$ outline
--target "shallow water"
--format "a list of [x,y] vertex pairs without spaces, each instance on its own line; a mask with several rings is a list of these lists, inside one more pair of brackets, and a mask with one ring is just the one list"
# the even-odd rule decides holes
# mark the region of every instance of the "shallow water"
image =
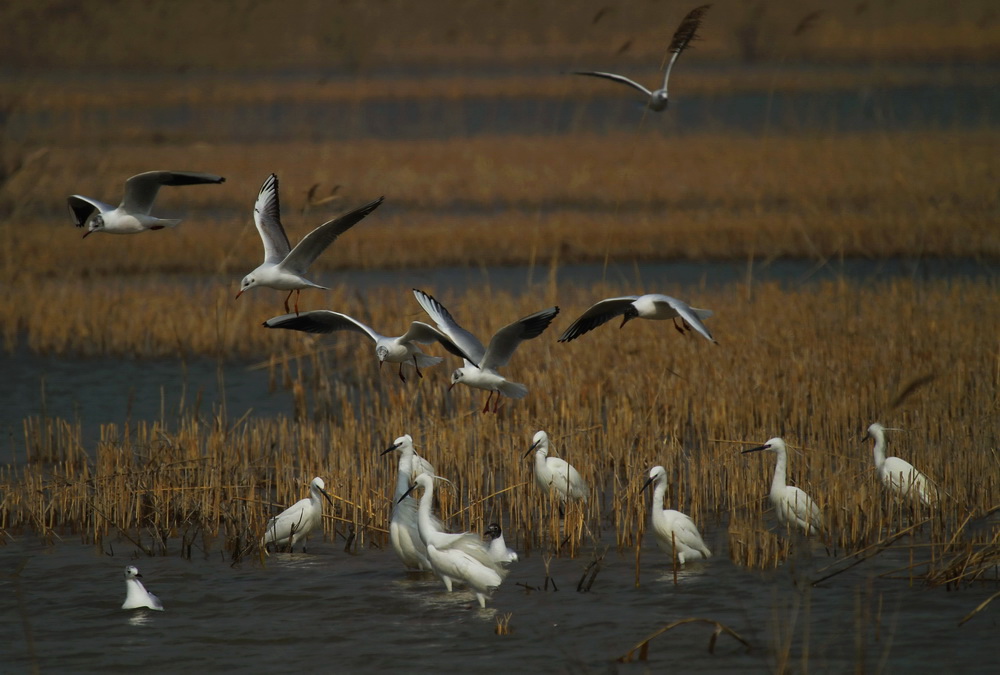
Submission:
[[[64,358],[35,354],[22,345],[12,353],[0,352],[0,371],[5,375],[0,386],[0,464],[23,460],[23,419],[34,415],[80,421],[84,446],[91,447],[99,438],[101,424],[123,425],[126,421],[172,419],[182,410],[212,416],[224,403],[229,419],[294,414],[291,394],[281,389],[270,391],[267,369],[250,369],[246,362],[228,362],[221,364],[208,358],[194,358],[182,363],[175,360],[133,360],[110,357],[90,358]],[[755,282],[777,282],[789,286],[841,279],[856,283],[877,283],[901,278],[921,281],[945,279],[996,278],[1000,265],[972,260],[906,259],[872,260],[849,259],[840,261],[782,260],[753,264],[752,277]],[[332,286],[342,284],[368,295],[405,292],[415,287],[440,295],[471,285],[488,285],[497,291],[519,294],[545,288],[549,282],[548,268],[540,267],[442,268],[412,270],[352,270],[327,273],[322,280]],[[556,276],[560,285],[592,286],[603,281],[695,298],[700,287],[718,288],[745,281],[749,273],[745,262],[664,262],[633,265],[610,264],[607,268],[599,264],[561,265]],[[204,281],[179,279],[178,283],[200,283]]]
[[[203,670],[385,672],[389,669],[420,673],[461,672],[659,672],[774,672],[779,645],[790,644],[790,671],[848,672],[860,664],[869,672],[995,673],[995,645],[1000,611],[988,608],[960,628],[957,622],[996,589],[984,587],[952,592],[895,579],[877,579],[876,574],[910,562],[905,551],[888,552],[813,589],[808,582],[833,561],[818,544],[774,572],[753,572],[735,566],[727,559],[725,527],[704,529],[715,558],[688,566],[674,586],[666,555],[647,543],[643,548],[641,587],[634,587],[634,554],[609,552],[589,594],[574,590],[590,555],[554,560],[550,569],[559,591],[528,591],[520,584],[542,587],[545,571],[540,555],[522,558],[482,611],[470,593],[458,589],[449,595],[435,577],[405,572],[389,547],[345,554],[342,543],[312,539],[307,553],[271,555],[263,568],[255,559],[232,568],[218,551],[187,561],[178,556],[137,559],[125,541],[103,551],[66,541],[50,547],[23,539],[0,548],[0,617],[8,635],[4,671],[102,672]],[[651,642],[649,664],[617,665],[614,660],[655,630],[671,622],[695,616],[725,623],[750,643],[750,651],[727,635],[719,635],[714,654],[707,652],[712,627],[701,624],[679,626]],[[165,612],[119,610],[125,594],[122,572],[127,564],[138,565],[148,588],[163,600]],[[511,635],[495,635],[496,620],[510,613]]]

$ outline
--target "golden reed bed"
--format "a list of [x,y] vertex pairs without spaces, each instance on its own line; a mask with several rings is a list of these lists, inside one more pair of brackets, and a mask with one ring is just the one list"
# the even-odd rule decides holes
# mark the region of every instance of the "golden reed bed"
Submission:
[[[403,385],[390,367],[379,373],[370,345],[359,336],[318,337],[263,329],[257,325],[281,299],[264,293],[238,310],[233,302],[225,320],[190,323],[221,354],[270,354],[271,378],[296,392],[294,418],[231,420],[220,407],[213,418],[165,413],[163,420],[120,428],[105,425],[97,448],[82,448],[79,427],[61,420],[26,419],[22,462],[3,470],[0,527],[10,537],[29,532],[104,544],[126,539],[158,555],[223,550],[237,559],[249,554],[273,508],[301,498],[312,475],[323,476],[338,505],[327,513],[327,537],[354,528],[357,546],[383,546],[397,462],[379,454],[398,434],[411,433],[418,448],[456,488],[440,490],[440,507],[452,527],[480,530],[490,520],[502,520],[509,544],[524,552],[600,555],[602,541],[627,552],[636,546],[648,520],[649,496],[638,492],[651,465],[663,464],[671,479],[668,502],[693,516],[714,552],[751,567],[773,567],[789,554],[789,539],[771,527],[766,499],[774,459],[741,455],[738,450],[781,434],[791,446],[790,480],[811,494],[824,508],[830,532],[821,539],[833,555],[870,554],[889,544],[910,547],[913,567],[900,573],[953,584],[993,575],[1000,546],[983,520],[1000,505],[997,455],[998,355],[995,281],[896,282],[860,286],[843,280],[790,291],[767,283],[686,292],[693,304],[717,311],[708,323],[720,344],[677,334],[668,323],[636,322],[621,330],[611,323],[567,345],[555,342],[558,332],[594,298],[626,289],[547,288],[531,295],[514,297],[485,288],[440,298],[474,333],[488,335],[495,323],[475,310],[488,304],[499,317],[516,317],[558,301],[564,310],[549,333],[522,346],[508,373],[532,389],[527,400],[506,403],[498,415],[480,413],[480,391],[445,390],[452,360]],[[890,449],[928,474],[948,495],[933,511],[885,501],[874,476],[870,443],[858,440],[867,424],[877,420],[906,430],[890,434]],[[527,449],[535,430],[546,429],[553,439],[552,453],[574,463],[594,490],[587,506],[569,508],[564,522],[532,485]],[[327,304],[390,329],[420,315],[408,293],[363,301],[339,287]],[[163,307],[150,303],[129,308],[138,327]],[[193,297],[172,296],[178,315]],[[88,338],[103,344],[99,326]],[[893,542],[898,533],[918,535]]]
[[[999,259],[996,131],[865,134],[824,137],[665,136],[638,134],[547,138],[477,138],[433,141],[360,141],[239,145],[187,144],[169,145],[113,144],[96,171],[87,168],[95,148],[52,147],[12,178],[0,195],[12,213],[0,226],[0,280],[23,285],[45,277],[79,278],[146,274],[229,275],[233,283],[258,264],[262,253],[250,212],[260,184],[271,170],[280,176],[283,220],[293,241],[323,221],[378,196],[387,195],[385,204],[317,260],[318,275],[325,269],[570,263],[615,260],[806,258],[929,256]],[[83,241],[71,224],[65,196],[81,194],[118,202],[124,178],[152,167],[197,168],[227,176],[226,184],[162,189],[156,211],[187,215],[177,230],[134,237],[98,235]],[[338,184],[333,200],[321,203]]]

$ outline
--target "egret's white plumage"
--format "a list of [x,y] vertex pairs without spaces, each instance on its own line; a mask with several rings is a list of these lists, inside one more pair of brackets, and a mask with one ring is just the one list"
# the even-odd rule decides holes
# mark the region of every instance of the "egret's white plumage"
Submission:
[[525,385],[509,381],[497,371],[506,365],[521,342],[538,337],[550,324],[559,311],[559,307],[551,307],[534,313],[505,326],[495,333],[486,349],[477,338],[457,323],[445,307],[431,296],[414,288],[414,294],[418,302],[438,326],[466,356],[463,367],[457,369],[452,373],[451,387],[460,382],[471,387],[483,389],[490,392],[483,412],[488,411],[490,399],[496,393],[495,413],[498,408],[501,394],[517,399],[526,397],[528,390]]
[[310,483],[310,496],[297,502],[269,520],[260,546],[273,544],[277,547],[288,546],[290,551],[316,527],[321,527],[322,521],[322,506],[321,497],[325,497],[332,506],[332,501],[325,489],[325,484],[322,478],[316,476]]
[[655,484],[651,509],[651,524],[659,547],[672,556],[676,555],[679,564],[684,565],[686,561],[711,557],[711,553],[705,544],[693,520],[687,515],[675,510],[662,508],[667,486],[667,474],[663,466],[655,466],[650,470],[648,479],[642,489],[644,490],[651,484]]
[[124,574],[127,596],[121,608],[127,610],[141,608],[146,608],[159,611],[164,611],[163,605],[159,598],[147,590],[139,579],[142,577],[137,568],[133,566],[126,566]]
[[675,32],[668,50],[672,54],[665,72],[662,87],[653,91],[624,76],[608,72],[586,71],[575,71],[574,74],[603,78],[624,84],[640,91],[648,97],[647,106],[654,111],[661,111],[666,109],[669,103],[668,88],[668,82],[672,68],[679,56],[689,45],[692,40],[696,38],[696,32],[699,27],[703,15],[708,9],[710,5],[703,5],[692,10],[687,14]]
[[318,227],[306,236],[292,249],[280,220],[277,176],[272,173],[263,183],[254,206],[254,220],[264,247],[264,262],[243,278],[237,298],[251,288],[260,286],[289,291],[284,303],[286,313],[289,312],[288,301],[291,297],[292,292],[296,292],[295,310],[298,314],[298,292],[304,288],[328,289],[304,278],[307,269],[318,256],[342,234],[377,208],[383,201],[382,197]]
[[548,456],[549,448],[549,439],[546,431],[539,431],[533,436],[533,441],[526,455],[535,454],[534,471],[535,482],[546,493],[553,489],[563,503],[569,500],[578,500],[587,501],[588,487],[577,470],[567,462],[560,458]]
[[933,505],[937,499],[937,489],[927,477],[908,462],[898,457],[885,457],[886,442],[885,435],[885,428],[877,422],[870,425],[863,440],[870,438],[874,440],[873,452],[876,469],[882,483],[887,490],[904,497],[910,496],[918,498],[925,505]]
[[803,490],[786,484],[787,454],[786,446],[782,438],[774,437],[763,445],[744,450],[743,453],[765,450],[773,452],[777,455],[775,470],[770,492],[770,500],[775,509],[778,520],[783,525],[794,525],[808,535],[823,531],[823,520],[820,508]]
[[162,219],[149,215],[160,186],[181,186],[185,185],[221,183],[225,181],[223,177],[208,173],[168,171],[149,171],[132,176],[125,182],[125,194],[118,208],[85,196],[77,195],[68,196],[68,202],[76,227],[87,227],[84,238],[95,232],[103,232],[111,234],[129,234],[174,227],[180,223],[181,219]]
[[490,537],[489,548],[489,552],[491,559],[500,564],[507,564],[518,561],[518,555],[514,550],[507,547],[504,538],[502,531],[498,523],[492,523],[488,526],[484,536]]
[[433,571],[443,582],[447,590],[451,593],[453,580],[466,584],[474,593],[481,607],[485,609],[486,595],[490,589],[499,587],[508,571],[491,558],[489,551],[479,536],[469,532],[455,534],[444,532],[431,516],[431,506],[433,499],[433,475],[422,474],[416,477],[413,490],[419,485],[424,491],[419,503],[418,518],[419,534],[427,549],[427,554]]
[[376,356],[380,364],[387,362],[399,364],[399,378],[405,382],[402,365],[412,365],[416,370],[418,377],[422,377],[420,369],[436,365],[442,361],[441,357],[430,356],[423,353],[416,343],[429,344],[437,342],[454,355],[465,358],[464,353],[444,334],[433,326],[419,321],[412,322],[406,333],[397,337],[389,337],[382,335],[360,321],[342,313],[325,310],[316,310],[297,314],[286,314],[269,319],[262,324],[269,328],[278,328],[295,330],[312,333],[331,333],[337,331],[350,331],[365,334],[374,341]]
[[689,326],[712,342],[716,342],[701,320],[713,315],[711,310],[692,308],[686,303],[673,297],[661,294],[646,294],[641,296],[625,296],[604,299],[593,305],[566,329],[557,341],[564,342],[570,341],[600,326],[618,316],[624,316],[620,328],[633,318],[640,318],[653,320],[682,319],[682,327],[675,326],[682,334],[685,326]]
[[[382,454],[398,450],[399,456],[397,479],[389,528],[391,545],[407,568],[431,571],[431,565],[427,555],[426,547],[419,535],[417,500],[407,494],[415,478],[425,473],[431,475],[435,473],[433,465],[416,453],[411,436],[407,434],[396,439]],[[437,529],[442,529],[442,523],[432,516],[432,521]]]

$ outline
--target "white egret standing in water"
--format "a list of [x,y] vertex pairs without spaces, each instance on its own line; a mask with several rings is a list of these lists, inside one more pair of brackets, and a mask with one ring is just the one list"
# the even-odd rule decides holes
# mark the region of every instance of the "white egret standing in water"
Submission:
[[777,518],[782,525],[795,525],[807,535],[819,532],[823,529],[823,520],[820,508],[803,490],[786,484],[787,452],[785,442],[776,436],[763,445],[744,450],[743,454],[764,450],[774,452],[777,456],[776,466],[770,492],[770,500],[776,511]]
[[326,498],[332,504],[332,500],[325,489],[325,484],[322,478],[316,476],[310,483],[310,496],[299,501],[272,518],[268,522],[261,546],[265,547],[269,544],[273,544],[277,547],[288,546],[290,551],[316,527],[321,526],[322,518],[322,507],[321,496]]
[[667,474],[663,466],[654,466],[649,473],[649,477],[642,490],[655,483],[651,511],[651,521],[654,534],[660,548],[672,556],[676,555],[680,565],[684,565],[686,561],[710,557],[711,553],[705,544],[693,520],[687,515],[675,510],[662,508],[667,486]]
[[146,608],[163,612],[164,608],[158,597],[146,590],[143,584],[139,580],[142,576],[136,567],[128,565],[125,569],[125,580],[127,595],[121,609],[127,610],[141,608]]
[[411,491],[419,486],[424,490],[419,503],[418,520],[420,536],[427,548],[427,555],[433,571],[443,582],[447,590],[451,593],[453,580],[466,584],[474,593],[481,607],[485,609],[486,595],[490,589],[499,587],[508,571],[491,558],[488,550],[480,537],[470,532],[453,534],[445,532],[435,522],[431,515],[434,476],[422,474],[417,476]]
[[883,426],[876,422],[869,426],[865,435],[862,440],[873,439],[874,443],[873,451],[876,470],[883,485],[889,491],[905,497],[916,497],[925,505],[932,505],[937,499],[937,489],[930,480],[908,462],[898,457],[885,457],[886,441]]
[[564,460],[560,458],[548,456],[549,448],[549,439],[546,431],[539,431],[534,435],[532,444],[525,456],[535,452],[534,474],[535,480],[540,489],[547,493],[551,490],[555,491],[563,502],[570,500],[578,500],[587,501],[588,487],[576,469]]
[[[406,434],[396,439],[382,454],[398,450],[399,456],[397,479],[389,528],[392,547],[407,568],[431,571],[431,565],[427,557],[426,547],[420,537],[418,526],[418,501],[411,496],[404,497],[408,492],[415,477],[424,473],[434,475],[434,467],[425,459],[416,454],[410,434]],[[437,528],[442,525],[435,519]]]

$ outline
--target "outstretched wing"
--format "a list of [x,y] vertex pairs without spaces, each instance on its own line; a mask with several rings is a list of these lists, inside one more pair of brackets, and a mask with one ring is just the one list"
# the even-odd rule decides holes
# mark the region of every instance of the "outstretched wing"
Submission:
[[462,356],[477,366],[483,360],[486,350],[477,338],[458,324],[443,305],[431,296],[418,289],[413,289],[414,295],[420,305],[435,322],[440,330],[447,335],[458,348],[468,356]]
[[287,314],[271,318],[263,323],[265,327],[288,329],[312,333],[331,333],[337,331],[350,331],[367,334],[374,342],[383,337],[367,325],[345,314],[326,310],[316,310],[297,314]]
[[704,337],[712,342],[716,342],[701,320],[712,315],[710,310],[692,308],[686,303],[670,296],[662,295],[656,295],[654,301],[655,304],[666,304],[671,308],[686,322]]
[[68,199],[68,204],[74,219],[74,223],[76,227],[84,227],[92,215],[96,212],[105,212],[113,210],[113,206],[104,203],[90,198],[78,195],[71,195]]
[[413,321],[404,335],[398,338],[399,342],[408,342],[412,341],[424,344],[431,344],[435,342],[440,344],[450,353],[463,359],[471,361],[470,357],[448,337],[445,333],[430,325],[419,321]]
[[224,182],[225,178],[214,174],[195,172],[151,171],[138,174],[128,179],[125,184],[125,191],[121,207],[129,213],[148,215],[161,185],[176,186],[199,184],[220,183]]
[[515,351],[522,341],[537,337],[549,326],[559,311],[559,307],[555,306],[534,313],[510,324],[501,329],[492,337],[482,361],[478,366],[482,369],[495,369],[506,365]]
[[612,73],[593,71],[574,71],[573,74],[597,77],[612,80],[632,87],[642,92],[648,96],[652,96],[652,92],[643,86],[632,80],[624,76]]
[[359,222],[376,209],[383,201],[385,197],[381,197],[344,215],[323,224],[315,229],[303,238],[286,257],[282,265],[287,270],[296,274],[301,275],[305,273],[312,262],[343,233]]
[[558,342],[565,342],[570,341],[602,325],[617,316],[622,315],[625,311],[639,296],[624,296],[601,300],[587,310],[567,328],[559,338]]
[[280,220],[279,188],[277,175],[272,173],[265,180],[260,190],[254,206],[254,221],[263,243],[265,255],[264,263],[279,264],[290,252],[290,245]]
[[702,5],[690,11],[682,21],[674,33],[668,50],[672,55],[664,76],[663,89],[667,90],[667,85],[672,67],[682,52],[689,47],[690,43],[697,38],[697,31],[700,26],[703,17],[711,5]]

